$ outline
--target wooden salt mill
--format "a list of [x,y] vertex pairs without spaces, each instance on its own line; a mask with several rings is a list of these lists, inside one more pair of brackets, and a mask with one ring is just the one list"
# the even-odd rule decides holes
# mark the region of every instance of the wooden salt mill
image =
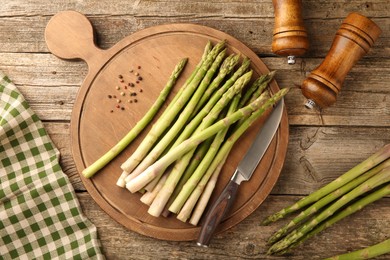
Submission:
[[281,56],[287,56],[288,64],[295,64],[295,56],[301,56],[309,49],[309,43],[306,30],[303,22],[301,10],[301,0],[273,0],[274,11],[275,17],[275,21],[273,33],[272,52]]
[[350,13],[337,31],[330,50],[323,61],[304,81],[301,87],[303,95],[308,99],[305,105],[308,108],[312,108],[316,105],[321,108],[327,107],[336,102],[337,95],[340,91],[344,80],[347,74],[354,65],[361,57],[367,53],[381,33],[381,29],[371,20],[364,16],[357,13]]

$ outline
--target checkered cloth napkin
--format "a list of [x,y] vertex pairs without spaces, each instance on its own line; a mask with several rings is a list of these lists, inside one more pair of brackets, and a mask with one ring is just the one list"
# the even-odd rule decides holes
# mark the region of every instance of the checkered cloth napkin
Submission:
[[10,82],[9,78],[0,72],[0,259],[104,259],[101,249],[100,241],[98,240],[96,227],[82,214],[81,209],[73,188],[59,165],[59,152],[54,146],[37,115],[32,111],[22,95],[18,91],[14,84]]

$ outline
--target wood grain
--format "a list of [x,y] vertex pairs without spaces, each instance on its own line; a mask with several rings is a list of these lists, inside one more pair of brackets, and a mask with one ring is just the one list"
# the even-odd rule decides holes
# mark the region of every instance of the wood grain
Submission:
[[[88,218],[98,226],[98,233],[103,245],[104,251],[108,259],[122,259],[127,258],[136,259],[140,258],[151,259],[157,257],[161,259],[282,259],[321,259],[352,250],[360,249],[374,243],[378,243],[386,239],[390,229],[388,222],[390,215],[390,198],[386,198],[366,207],[366,208],[343,220],[306,242],[284,257],[268,256],[264,254],[268,248],[265,243],[266,239],[281,226],[287,222],[285,221],[276,223],[269,226],[259,226],[260,221],[270,214],[298,200],[300,196],[269,196],[257,211],[235,227],[214,237],[212,245],[208,248],[199,247],[193,242],[157,241],[153,239],[128,230],[111,220],[107,215],[101,214],[101,210],[87,194],[79,194],[78,197]],[[375,259],[388,259],[388,256],[384,255]]]
[[[83,170],[118,142],[129,130],[129,126],[135,125],[152,105],[163,86],[160,81],[168,78],[171,72],[168,68],[173,68],[180,58],[187,57],[190,63],[177,82],[173,92],[177,92],[191,73],[201,56],[207,41],[218,42],[226,39],[227,52],[240,54],[251,59],[251,68],[256,77],[269,71],[262,61],[246,46],[234,38],[222,32],[207,27],[188,24],[173,24],[152,27],[130,35],[108,50],[103,50],[96,47],[92,27],[88,19],[80,13],[72,11],[65,11],[57,14],[50,20],[45,31],[45,38],[49,48],[56,56],[66,59],[80,58],[87,62],[89,71],[82,85],[73,108],[71,120],[71,129],[72,151],[79,173]],[[155,238],[179,241],[194,240],[199,232],[199,228],[178,221],[174,215],[167,218],[160,217],[156,218],[147,214],[147,207],[140,200],[140,194],[133,194],[115,185],[120,175],[120,166],[133,152],[148,132],[144,131],[128,148],[91,179],[81,178],[88,192],[107,213],[120,223],[130,229]],[[244,219],[260,205],[271,191],[277,180],[283,164],[287,148],[288,134],[287,114],[284,110],[278,133],[258,166],[251,181],[244,183],[230,211],[218,227],[217,231],[221,232],[235,225]],[[255,124],[232,150],[225,164],[211,200],[213,201],[229,180],[242,155],[248,148],[263,120],[259,120]],[[130,69],[138,72],[144,78],[136,84],[137,88],[126,90],[124,86],[130,82],[134,83],[134,72],[129,73]],[[137,95],[138,103],[128,104],[129,93],[140,87],[145,91]],[[119,110],[114,107],[119,104],[109,99],[106,95],[115,94],[123,101],[119,105],[125,110]],[[119,91],[115,91],[115,85],[120,86],[127,97],[122,98]],[[275,81],[269,87],[274,93],[279,89]],[[117,111],[111,113],[112,108]]]
[[[390,141],[389,131],[390,114],[389,109],[390,55],[390,6],[387,0],[326,1],[310,0],[302,1],[304,22],[310,42],[310,50],[294,66],[288,66],[283,58],[276,57],[271,53],[272,34],[274,20],[271,0],[237,1],[224,0],[218,1],[115,1],[102,0],[80,1],[32,1],[15,0],[3,2],[0,9],[0,69],[9,75],[45,124],[46,128],[61,153],[61,165],[77,192],[85,213],[96,224],[108,259],[150,259],[154,258],[211,259],[317,259],[371,245],[387,238],[390,213],[388,197],[369,207],[326,231],[284,258],[265,256],[265,240],[281,223],[266,227],[256,226],[263,217],[297,200],[297,195],[305,195],[334,178],[359,162],[383,144]],[[351,12],[357,11],[369,17],[380,26],[383,32],[369,53],[354,66],[346,78],[337,103],[318,114],[303,108],[304,99],[298,90],[291,92],[286,99],[290,126],[290,135],[286,161],[279,180],[272,193],[265,203],[249,217],[235,227],[218,235],[213,242],[213,248],[202,249],[189,242],[174,242],[155,240],[127,230],[115,222],[96,205],[85,189],[79,177],[71,154],[69,123],[71,112],[77,92],[89,69],[84,62],[71,62],[63,61],[49,54],[44,38],[44,30],[49,19],[57,12],[72,9],[87,14],[97,32],[97,43],[100,48],[107,49],[130,34],[150,26],[174,22],[189,22],[209,26],[231,34],[246,44],[258,54],[270,70],[277,70],[277,82],[281,87],[301,83],[308,73],[319,65],[329,50],[336,31],[346,16]],[[376,259],[389,259],[387,254]]]

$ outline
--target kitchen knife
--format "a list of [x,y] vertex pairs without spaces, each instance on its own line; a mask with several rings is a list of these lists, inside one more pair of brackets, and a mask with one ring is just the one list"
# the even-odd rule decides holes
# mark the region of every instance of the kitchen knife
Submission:
[[213,234],[216,228],[233,204],[238,188],[242,181],[248,181],[251,177],[258,164],[268,148],[279,126],[282,116],[284,104],[283,99],[278,103],[269,116],[264,126],[260,130],[251,146],[239,164],[229,182],[216,201],[211,206],[206,215],[205,221],[201,228],[201,230],[197,241],[197,245],[200,246],[208,247]]

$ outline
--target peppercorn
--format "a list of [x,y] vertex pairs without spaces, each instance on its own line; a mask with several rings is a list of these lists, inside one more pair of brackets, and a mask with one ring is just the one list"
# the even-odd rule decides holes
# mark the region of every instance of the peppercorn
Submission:
[[111,100],[112,96],[113,95],[108,95],[108,99],[109,97]]

